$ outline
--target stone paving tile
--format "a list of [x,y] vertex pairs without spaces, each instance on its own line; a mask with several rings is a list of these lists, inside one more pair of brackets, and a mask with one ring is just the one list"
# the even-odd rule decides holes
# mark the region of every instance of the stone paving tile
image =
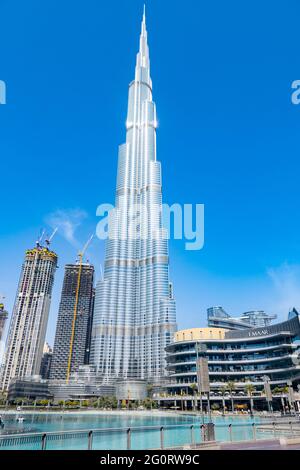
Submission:
[[281,445],[279,440],[270,440],[270,441],[241,443],[223,444],[221,446],[221,450],[300,450],[300,444],[288,445],[287,446]]

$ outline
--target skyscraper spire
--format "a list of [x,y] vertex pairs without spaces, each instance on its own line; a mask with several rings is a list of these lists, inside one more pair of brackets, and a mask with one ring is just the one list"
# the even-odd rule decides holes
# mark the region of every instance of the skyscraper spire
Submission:
[[150,66],[149,59],[149,50],[147,40],[147,36],[146,21],[145,4],[144,6],[143,17],[142,22],[140,40],[140,44],[139,53],[137,57],[137,67],[142,67],[146,68]]
[[146,32],[146,7],[144,3],[143,15],[142,26],[142,33],[145,32]]

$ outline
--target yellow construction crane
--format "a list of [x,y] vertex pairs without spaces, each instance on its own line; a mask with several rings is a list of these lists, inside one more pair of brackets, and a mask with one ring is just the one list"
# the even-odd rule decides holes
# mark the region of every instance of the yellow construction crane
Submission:
[[74,308],[74,312],[72,324],[72,328],[70,342],[69,354],[67,370],[66,378],[66,382],[69,383],[70,374],[71,370],[71,366],[73,351],[74,340],[75,334],[76,323],[78,308],[79,294],[81,282],[82,265],[83,261],[83,257],[94,236],[94,233],[89,239],[85,245],[81,252],[78,253],[78,257],[79,261],[78,262],[79,266],[75,298]]

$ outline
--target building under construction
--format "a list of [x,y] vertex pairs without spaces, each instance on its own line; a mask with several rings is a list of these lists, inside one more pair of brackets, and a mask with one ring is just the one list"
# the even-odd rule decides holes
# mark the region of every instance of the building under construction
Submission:
[[22,268],[20,279],[8,334],[4,359],[1,378],[1,385],[3,390],[7,390],[10,382],[12,378],[33,376],[39,375],[48,320],[54,277],[57,266],[57,254],[49,249],[49,240],[44,241],[46,246],[41,246],[41,240],[37,242],[35,248],[27,250]]
[[52,361],[50,371],[50,380],[56,380],[68,382],[71,374],[76,373],[81,365],[88,364],[89,356],[91,329],[93,311],[94,291],[93,285],[94,279],[94,267],[88,263],[82,263],[82,256],[77,264],[67,264],[65,267],[65,273],[58,316]]

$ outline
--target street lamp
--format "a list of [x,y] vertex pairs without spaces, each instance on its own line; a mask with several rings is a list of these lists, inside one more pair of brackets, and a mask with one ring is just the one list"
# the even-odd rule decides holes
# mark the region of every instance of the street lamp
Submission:
[[293,392],[292,381],[290,380],[287,381],[288,391],[288,398],[289,404],[291,411],[295,413],[296,415],[295,405],[294,394]]
[[200,405],[201,409],[202,421],[203,423],[203,412],[202,393],[207,393],[208,404],[209,422],[211,422],[210,398],[209,396],[210,392],[209,372],[208,365],[208,361],[206,357],[207,348],[206,344],[196,342],[195,346],[196,352],[196,366],[197,376],[198,392],[200,395]]
[[198,393],[200,396],[200,411],[202,420],[202,424],[204,422],[203,415],[203,409],[202,396],[200,380],[200,376],[199,357],[199,350],[201,350],[200,345],[197,341],[195,344],[196,358],[196,367],[197,381],[197,385]]
[[[195,346],[196,354],[196,368],[197,374],[198,392],[200,392],[201,407],[202,421],[203,424],[202,429],[202,435],[203,441],[210,441],[215,440],[215,434],[214,425],[212,421],[211,415],[210,402],[210,387],[209,374],[208,361],[206,356],[207,348],[206,344],[196,342]],[[207,394],[209,420],[207,424],[204,424],[203,418],[202,397],[203,392]]]

